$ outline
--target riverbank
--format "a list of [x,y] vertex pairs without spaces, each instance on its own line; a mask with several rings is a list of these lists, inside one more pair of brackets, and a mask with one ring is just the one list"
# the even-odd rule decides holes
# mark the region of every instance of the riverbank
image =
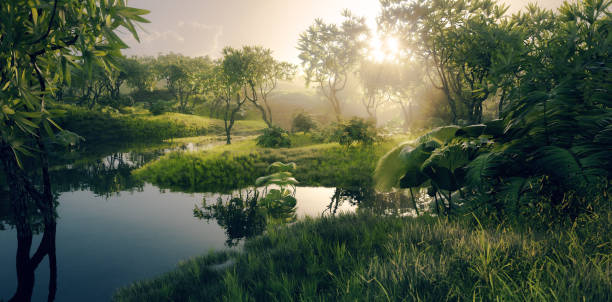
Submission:
[[134,172],[134,176],[163,188],[186,192],[225,192],[255,184],[256,178],[267,174],[267,167],[274,162],[296,162],[297,168],[292,175],[299,180],[300,185],[355,188],[372,186],[372,175],[378,159],[405,137],[397,137],[371,146],[356,146],[348,148],[341,146],[337,143],[312,143],[293,148],[263,148],[257,146],[254,139],[246,139],[230,145],[217,146],[211,150],[195,152],[176,152],[170,153]]
[[282,226],[271,229],[264,235],[247,241],[242,252],[215,252],[181,263],[177,269],[154,279],[140,282],[116,291],[114,301],[289,301],[293,300],[318,301],[397,301],[401,300],[424,301],[468,300],[539,301],[607,301],[612,295],[612,269],[609,225],[612,221],[610,210],[570,229],[541,232],[518,232],[503,226],[483,228],[470,217],[455,221],[427,216],[416,218],[382,217],[364,213],[303,220],[291,226]]

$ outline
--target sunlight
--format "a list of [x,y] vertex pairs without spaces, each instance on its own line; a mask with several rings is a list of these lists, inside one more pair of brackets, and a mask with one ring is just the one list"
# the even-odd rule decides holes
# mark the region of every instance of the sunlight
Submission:
[[390,61],[395,61],[398,57],[400,52],[399,43],[398,39],[394,37],[381,37],[375,33],[369,42],[368,57],[369,60],[377,62]]

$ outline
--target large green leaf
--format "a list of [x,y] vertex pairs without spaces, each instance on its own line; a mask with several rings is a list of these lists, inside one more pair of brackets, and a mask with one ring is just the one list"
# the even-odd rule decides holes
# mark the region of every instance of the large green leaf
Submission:
[[476,125],[472,125],[464,127],[458,130],[455,135],[457,136],[470,137],[476,138],[484,134],[487,127],[486,125],[482,124],[478,124]]
[[412,148],[408,141],[396,147],[383,156],[378,162],[374,174],[375,186],[377,190],[385,191],[397,186],[400,178],[406,173],[407,164],[404,157],[400,156],[405,148]]
[[462,128],[458,126],[453,125],[447,126],[437,128],[426,134],[422,136],[417,139],[418,143],[425,143],[429,141],[434,141],[442,145],[446,143],[456,136],[457,131],[458,131]]
[[588,183],[587,176],[579,158],[573,153],[567,149],[555,146],[546,146],[538,149],[535,153],[537,165],[543,172],[563,182],[564,184],[575,188],[584,186]]
[[460,188],[459,187],[452,172],[448,168],[429,165],[423,169],[423,173],[428,176],[437,187],[437,188],[450,191],[454,191]]

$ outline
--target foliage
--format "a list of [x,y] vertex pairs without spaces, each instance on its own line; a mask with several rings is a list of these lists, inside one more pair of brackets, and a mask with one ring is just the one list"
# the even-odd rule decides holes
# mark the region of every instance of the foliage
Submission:
[[[523,72],[513,80],[517,85],[509,90],[502,120],[465,127],[445,127],[420,138],[412,146],[423,147],[431,140],[439,144],[423,162],[409,158],[413,151],[407,147],[401,147],[403,152],[390,154],[380,164],[377,173],[381,186],[402,184],[402,179],[396,179],[404,171],[405,187],[432,186],[433,197],[437,193],[447,201],[446,212],[460,203],[469,211],[475,211],[483,216],[501,219],[521,220],[525,217],[547,224],[577,219],[582,213],[591,213],[608,199],[608,187],[612,165],[610,123],[612,118],[608,94],[612,86],[606,71],[612,64],[608,54],[611,48],[608,29],[612,18],[604,13],[612,4],[608,1],[588,1],[573,5],[564,4],[555,19],[566,21],[563,26],[551,26],[548,32],[527,32],[540,42],[539,51],[526,53],[518,62]],[[532,7],[526,16],[515,16],[523,27],[531,30],[530,18],[550,18]],[[387,176],[384,168],[393,166],[393,161],[403,168],[399,171],[395,168]],[[460,191],[462,198],[454,199],[452,191]],[[427,178],[414,178],[415,173],[425,174]],[[389,175],[394,181],[383,180]]]
[[91,74],[92,66],[97,65],[108,71],[113,69],[112,60],[119,55],[119,49],[126,46],[114,32],[122,27],[127,29],[137,38],[134,22],[148,22],[140,16],[148,11],[127,7],[124,1],[116,1],[112,4],[71,0],[58,2],[26,1],[11,1],[0,7],[0,38],[0,59],[1,63],[0,80],[2,109],[1,124],[2,146],[7,145],[16,153],[28,153],[24,140],[38,136],[39,129],[43,128],[51,135],[53,124],[51,118],[58,113],[48,111],[45,105],[45,97],[56,90],[56,87],[71,80],[71,69],[76,68],[78,60],[84,62],[84,68]]
[[182,55],[172,54],[158,56],[155,61],[154,68],[159,79],[163,79],[166,83],[169,92],[173,94],[178,102],[180,112],[186,112],[188,108],[188,102],[192,96],[203,90],[201,87],[203,82],[203,78],[209,76],[213,66],[211,59],[207,57],[190,58]]
[[[270,230],[264,235],[246,242],[243,253],[222,252],[209,254],[180,264],[178,268],[164,275],[119,289],[114,296],[114,301],[219,300],[271,300],[398,301],[405,300],[442,301],[446,300],[521,301],[561,300],[568,301],[605,301],[611,294],[609,232],[610,216],[603,215],[598,221],[577,229],[551,231],[544,236],[534,232],[520,233],[502,226],[484,229],[460,222],[448,222],[443,219],[384,217],[364,213],[302,220],[291,226]],[[228,265],[223,269],[217,269],[222,262]]]
[[[250,238],[262,234],[267,226],[288,223],[296,220],[295,208],[296,204],[295,193],[297,181],[292,177],[291,173],[295,168],[295,163],[284,164],[276,161],[267,168],[272,174],[258,178],[255,183],[256,188],[248,189],[244,194],[242,190],[237,194],[233,194],[229,197],[227,202],[223,202],[223,198],[219,197],[216,204],[207,205],[205,199],[200,207],[194,207],[194,217],[207,220],[215,219],[219,225],[225,229],[228,237],[226,242],[227,246],[235,246],[243,238]],[[260,192],[258,187],[263,187],[263,192]],[[275,188],[268,190],[272,184]]]
[[[49,140],[53,141],[56,130],[61,131],[60,127],[52,120],[62,113],[49,108],[48,104],[61,86],[71,81],[71,68],[79,68],[80,62],[89,77],[94,66],[100,66],[110,74],[117,72],[114,59],[120,56],[120,49],[127,47],[114,31],[125,28],[138,40],[135,23],[148,21],[141,17],[149,11],[128,7],[125,1],[95,1],[65,0],[61,1],[19,0],[7,0],[0,3],[0,159],[10,190],[9,195],[16,219],[15,223],[19,245],[16,268],[19,286],[10,301],[31,301],[35,271],[46,256],[48,261],[50,276],[48,301],[55,299],[57,277],[55,245],[56,227],[55,198],[52,191],[49,169],[47,145]],[[44,226],[44,232],[39,245],[32,251],[32,227],[27,214],[34,211],[40,213]],[[32,157],[36,167],[26,172],[21,158],[23,155]]]
[[291,146],[291,140],[287,131],[277,126],[273,126],[263,130],[263,134],[257,137],[257,145],[262,147],[273,148],[286,148]]
[[341,145],[349,147],[355,143],[363,145],[371,145],[379,139],[376,127],[373,121],[369,121],[356,117],[347,121],[339,122],[336,126],[334,137]]
[[317,124],[313,117],[309,114],[304,112],[300,112],[294,116],[292,122],[291,131],[294,132],[304,132],[306,133],[316,129],[317,128]]
[[85,109],[75,106],[65,106],[58,106],[67,112],[61,117],[57,119],[57,123],[65,129],[76,133],[85,138],[85,143],[90,144],[116,142],[141,141],[159,141],[172,138],[181,137],[205,135],[216,131],[209,123],[193,124],[184,119],[179,119],[173,120],[170,115],[160,115],[159,118],[149,118],[142,116],[137,116],[108,113]]
[[266,175],[266,166],[276,162],[295,162],[297,167],[293,175],[300,180],[301,185],[354,188],[369,187],[373,185],[372,175],[378,159],[393,146],[394,142],[388,142],[370,147],[343,148],[337,144],[321,144],[302,147],[275,149],[259,149],[252,140],[240,142],[224,148],[217,147],[218,150],[202,153],[173,153],[166,155],[134,172],[137,177],[152,183],[162,188],[168,188],[181,191],[198,192],[224,192],[247,187],[255,183],[257,178]]
[[[389,0],[381,2],[383,6],[381,25],[387,33],[401,38],[403,44],[414,50],[409,60],[413,60],[415,54],[425,66],[431,66],[431,70],[425,71],[433,85],[445,93],[453,118],[453,123],[458,123],[460,119],[465,119],[470,123],[482,123],[483,102],[489,97],[496,94],[499,88],[498,84],[509,84],[501,78],[518,71],[499,58],[505,55],[517,56],[522,54],[512,50],[521,49],[523,38],[512,26],[504,16],[507,7],[499,4],[494,0],[446,1],[424,0],[413,1],[403,0]],[[502,89],[502,101],[508,91]]]
[[265,174],[267,164],[260,162],[258,153],[244,154],[232,154],[228,153],[212,154],[204,154],[173,152],[148,165],[134,172],[136,177],[152,182],[160,187],[192,192],[227,192],[235,189],[247,187],[255,183],[256,178]]
[[318,19],[304,32],[300,36],[297,48],[300,52],[299,57],[306,74],[307,85],[312,82],[316,83],[331,105],[338,120],[341,116],[341,102],[337,94],[345,88],[349,75],[353,70],[358,62],[361,54],[366,47],[366,43],[369,33],[364,18],[354,16],[348,10],[343,12],[344,22],[339,26],[335,24],[328,24]]
[[287,81],[292,79],[296,70],[296,66],[286,62],[279,62],[272,57],[272,51],[269,49],[265,49],[260,46],[247,46],[242,49],[246,56],[250,57],[249,72],[246,76],[246,83],[247,89],[244,89],[246,98],[261,112],[262,118],[270,128],[273,126],[272,119],[272,113],[268,97],[271,92],[276,88],[279,80],[283,80]]

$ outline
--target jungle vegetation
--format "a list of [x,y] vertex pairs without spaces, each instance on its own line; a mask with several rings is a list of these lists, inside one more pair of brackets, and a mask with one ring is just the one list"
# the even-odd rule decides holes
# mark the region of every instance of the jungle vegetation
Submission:
[[[611,49],[612,0],[565,1],[556,12],[530,4],[518,13],[508,15],[508,7],[494,0],[382,0],[377,29],[367,27],[365,19],[346,10],[340,25],[317,19],[298,37],[299,62],[305,83],[329,113],[317,116],[273,99],[289,96],[278,88],[302,76],[298,66],[275,59],[271,50],[259,45],[224,48],[218,58],[186,56],[172,53],[149,57],[126,57],[120,52],[127,46],[116,33],[124,28],[138,40],[137,23],[146,23],[147,11],[127,6],[127,0],[45,1],[5,0],[0,5],[0,191],[7,194],[14,217],[11,221],[22,243],[17,255],[18,289],[10,301],[31,300],[35,271],[47,256],[50,271],[49,301],[54,299],[57,276],[55,244],[57,207],[49,161],[54,154],[123,141],[167,142],[186,137],[220,137],[226,144],[198,152],[170,152],[132,172],[131,188],[150,181],[160,188],[189,192],[231,192],[231,198],[195,206],[193,216],[227,227],[228,245],[235,245],[238,238],[248,237],[241,250],[217,252],[190,260],[168,274],[118,290],[115,301],[214,300],[420,300],[605,301],[612,297],[612,253],[610,180],[612,169]],[[414,212],[402,216],[360,207],[352,214],[329,215],[295,222],[295,189],[299,185],[337,187],[336,208],[343,195],[359,195],[360,202],[386,191],[409,198]],[[36,233],[43,234],[38,247],[32,244]],[[32,212],[40,213],[33,222],[26,217]],[[391,120],[382,117],[386,111],[394,114]],[[362,116],[351,116],[358,106]]]

